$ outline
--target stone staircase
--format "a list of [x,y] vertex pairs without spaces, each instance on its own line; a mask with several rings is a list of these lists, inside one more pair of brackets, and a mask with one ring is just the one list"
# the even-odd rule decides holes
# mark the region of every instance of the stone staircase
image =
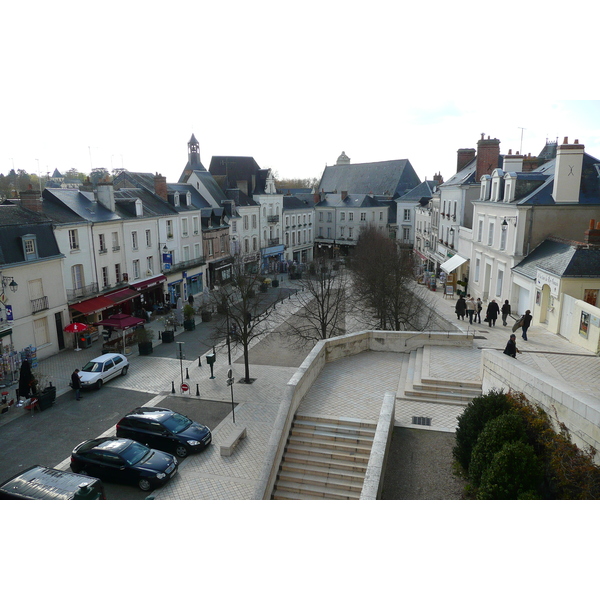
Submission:
[[396,399],[406,401],[430,402],[438,404],[465,406],[482,392],[481,382],[473,379],[469,380],[443,379],[431,377],[429,371],[431,347],[426,346],[410,352],[409,361],[404,363],[399,385],[396,395]]
[[339,500],[360,499],[362,488],[377,423],[355,419],[333,418],[311,415],[296,415],[292,426],[272,497],[276,500],[288,499]]

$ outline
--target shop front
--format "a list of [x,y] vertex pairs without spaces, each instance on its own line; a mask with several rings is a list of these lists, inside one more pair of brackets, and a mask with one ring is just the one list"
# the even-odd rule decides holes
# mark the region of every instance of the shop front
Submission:
[[136,309],[132,314],[137,316],[141,316],[141,311],[147,313],[151,313],[165,301],[164,283],[167,279],[166,275],[162,275],[153,276],[135,281],[130,284],[130,288],[135,291],[140,293],[140,297],[136,304]]
[[285,247],[284,245],[277,245],[261,249],[262,267],[262,273],[276,273],[281,271],[280,265],[283,258]]
[[209,283],[211,291],[216,286],[220,286],[229,283],[232,277],[232,265],[233,261],[232,257],[227,257],[222,259],[208,263]]

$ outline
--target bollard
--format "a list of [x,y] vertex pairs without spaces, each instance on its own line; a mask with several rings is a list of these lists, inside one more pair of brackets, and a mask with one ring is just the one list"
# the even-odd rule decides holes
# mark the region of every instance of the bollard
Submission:
[[171,393],[174,394],[175,392],[174,383],[172,380],[172,388]]
[[159,329],[158,335],[158,339],[161,340],[162,340],[162,337],[161,333],[162,333]]
[[198,366],[201,367],[202,365],[201,360],[201,356],[199,356],[198,359]]
[[196,396],[200,396],[199,388],[199,384],[197,382]]
[[187,379],[191,378],[189,376],[188,367],[186,367],[186,379]]

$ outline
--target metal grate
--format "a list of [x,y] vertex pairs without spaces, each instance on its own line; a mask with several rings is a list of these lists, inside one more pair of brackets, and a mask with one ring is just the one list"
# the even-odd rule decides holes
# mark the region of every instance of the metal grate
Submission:
[[431,423],[432,419],[427,417],[421,417],[413,416],[412,419],[412,424],[414,425],[431,426]]

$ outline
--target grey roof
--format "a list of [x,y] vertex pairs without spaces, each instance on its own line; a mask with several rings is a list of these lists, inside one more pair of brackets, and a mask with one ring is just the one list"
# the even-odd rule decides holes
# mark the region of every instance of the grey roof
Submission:
[[433,191],[437,184],[435,181],[429,180],[425,180],[418,185],[407,192],[395,200],[398,202],[408,201],[413,202],[418,202],[423,199],[429,199],[433,196]]
[[39,259],[58,258],[62,256],[55,238],[52,223],[45,215],[24,208],[8,202],[0,205],[0,265],[6,265],[32,262],[25,259],[22,236],[32,234],[36,236],[37,255]]
[[396,198],[418,185],[420,181],[408,159],[402,159],[369,163],[343,164],[326,167],[319,185],[319,192],[334,193],[345,191],[351,194],[363,194],[387,196],[391,198]]
[[314,202],[312,199],[312,194],[309,193],[310,199],[304,198],[299,198],[295,196],[283,196],[283,210],[298,210],[303,209],[305,210],[314,208]]
[[173,184],[167,183],[169,203],[173,197],[175,192],[179,192],[181,194],[186,194],[190,191],[191,199],[191,204],[190,206],[176,207],[174,209],[195,210],[212,206],[197,189],[192,184],[180,183]]
[[121,188],[114,191],[115,199],[115,212],[124,219],[132,218],[136,218],[135,201],[140,198],[142,204],[144,217],[166,215],[178,212],[175,208],[153,193],[144,188],[138,187],[133,188]]
[[464,185],[477,183],[475,178],[477,162],[475,157],[469,162],[463,168],[452,176],[446,181],[438,186],[441,188],[456,185]]
[[512,268],[513,272],[520,274],[531,279],[535,279],[537,269],[541,269],[554,275],[565,278],[581,277],[600,278],[600,248],[553,238],[545,240],[517,265]]
[[348,194],[345,199],[342,200],[342,193],[328,193],[322,200],[315,204],[315,207],[320,208],[336,207],[355,208],[380,206],[380,204],[372,195],[366,194]]
[[68,209],[83,220],[94,222],[102,222],[121,219],[119,215],[111,211],[95,200],[93,192],[82,191],[75,189],[50,189],[46,188],[43,192],[44,206],[46,202],[62,203],[66,209]]
[[225,200],[227,200],[225,193],[218,184],[215,179],[210,172],[206,171],[194,171],[194,173],[200,180],[217,203],[220,204]]

